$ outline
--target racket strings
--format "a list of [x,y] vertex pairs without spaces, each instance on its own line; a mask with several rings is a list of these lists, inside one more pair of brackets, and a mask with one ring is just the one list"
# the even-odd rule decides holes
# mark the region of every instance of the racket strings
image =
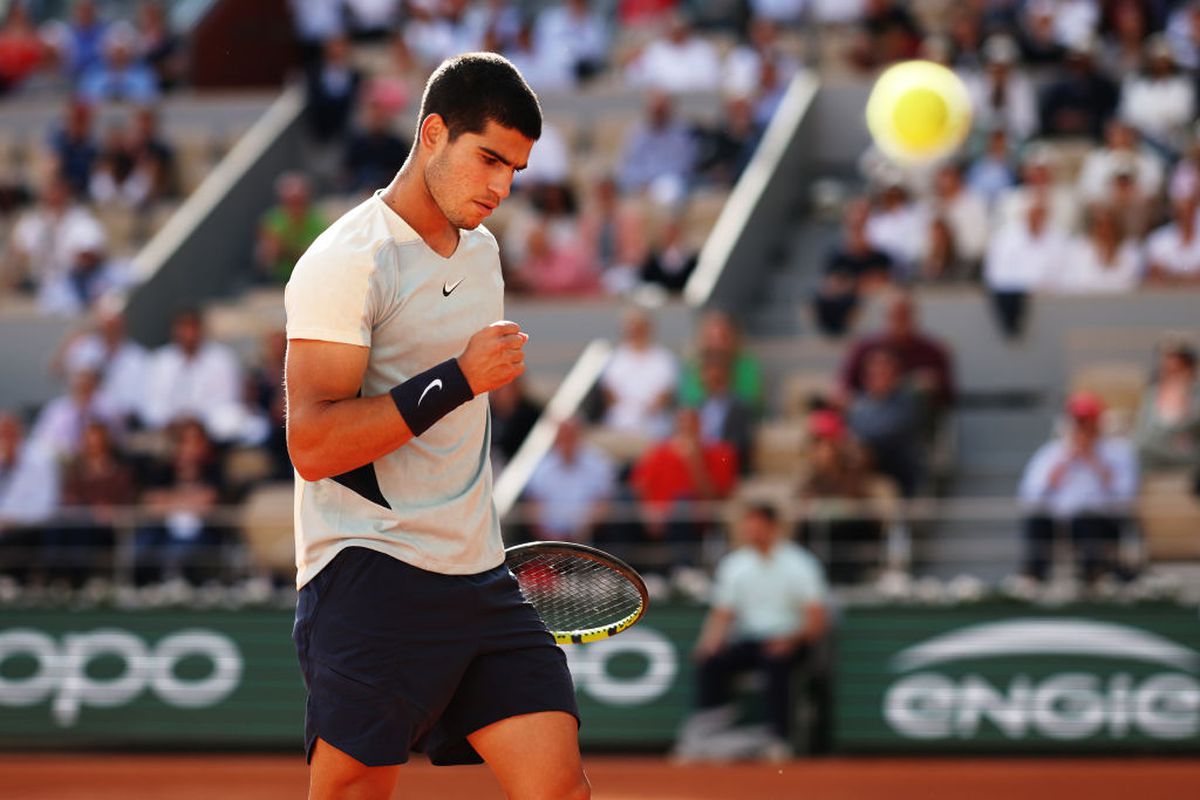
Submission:
[[569,632],[589,630],[613,625],[635,615],[643,604],[641,594],[630,580],[620,573],[594,560],[558,553],[537,553],[509,561],[509,567],[517,578],[524,596],[538,611],[551,632]]

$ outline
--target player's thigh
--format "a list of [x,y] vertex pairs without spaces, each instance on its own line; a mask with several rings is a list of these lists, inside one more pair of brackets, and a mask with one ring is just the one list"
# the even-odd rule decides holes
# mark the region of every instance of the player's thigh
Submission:
[[590,790],[582,765],[578,742],[578,722],[571,714],[559,711],[545,711],[510,717],[488,725],[468,735],[468,740],[496,776],[509,800],[585,800],[590,797]]
[[400,769],[400,764],[370,767],[319,738],[313,750],[310,772],[310,800],[387,800],[392,796]]

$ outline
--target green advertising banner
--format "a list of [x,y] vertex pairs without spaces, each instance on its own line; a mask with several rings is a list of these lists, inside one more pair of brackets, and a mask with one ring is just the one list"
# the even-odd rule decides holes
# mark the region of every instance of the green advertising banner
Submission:
[[[292,613],[284,610],[159,610],[153,611],[0,609],[0,748],[115,747],[236,747],[301,748],[305,694],[291,639]],[[660,604],[638,626],[606,642],[565,647],[576,684],[583,723],[581,734],[584,745],[659,747],[669,744],[688,706],[691,688],[690,654],[704,611],[694,606]]]
[[834,710],[836,747],[843,751],[908,752],[985,752],[1192,751],[1200,749],[1200,617],[1195,609],[1172,606],[1087,606],[1035,609],[1016,605],[952,608],[858,608],[847,613],[838,626]]

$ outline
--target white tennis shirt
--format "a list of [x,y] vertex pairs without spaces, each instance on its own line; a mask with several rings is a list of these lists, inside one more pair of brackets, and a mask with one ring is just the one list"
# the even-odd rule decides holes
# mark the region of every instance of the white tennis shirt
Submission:
[[735,635],[740,638],[760,641],[797,632],[803,627],[807,606],[827,603],[827,588],[821,566],[813,556],[801,547],[789,541],[780,541],[765,555],[748,546],[741,547],[724,556],[718,564],[713,592],[712,606],[734,612]]
[[[503,317],[503,285],[496,241],[484,227],[461,232],[457,250],[447,259],[436,253],[376,193],[340,218],[317,239],[298,262],[285,290],[288,338],[318,340],[370,347],[369,358],[361,389],[362,396],[376,396],[447,359],[460,355],[472,334]],[[498,566],[505,558],[493,496],[489,455],[490,417],[485,393],[443,417],[425,433],[374,462],[344,475],[310,482],[296,475],[294,514],[298,587],[304,585],[343,549],[352,545],[370,548],[426,570],[448,574],[473,574]]]

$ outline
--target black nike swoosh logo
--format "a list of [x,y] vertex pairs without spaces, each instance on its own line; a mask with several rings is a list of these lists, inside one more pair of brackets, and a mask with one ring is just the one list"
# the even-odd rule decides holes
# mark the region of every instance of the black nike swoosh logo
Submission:
[[448,284],[444,283],[443,288],[443,296],[447,297],[461,284],[464,279],[460,279],[453,284]]

